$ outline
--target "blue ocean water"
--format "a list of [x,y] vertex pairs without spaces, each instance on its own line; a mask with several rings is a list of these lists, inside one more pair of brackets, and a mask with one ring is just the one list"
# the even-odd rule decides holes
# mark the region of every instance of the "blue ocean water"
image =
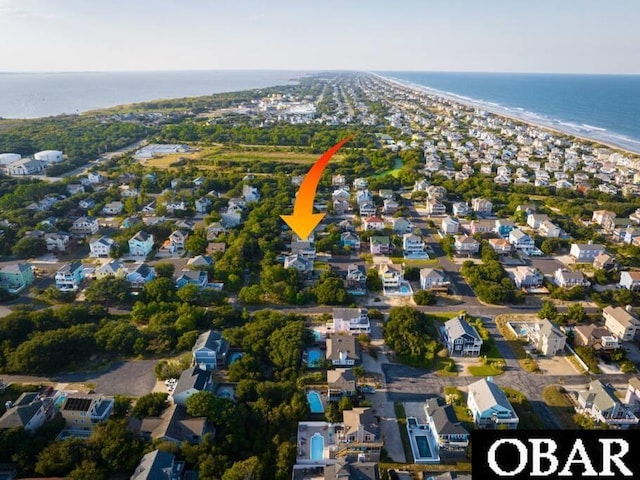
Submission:
[[572,133],[615,144],[628,149],[640,152],[640,75],[595,75],[482,73],[407,72],[377,72],[382,76],[425,87],[455,98],[482,106],[497,113],[503,113]]
[[166,72],[95,72],[61,73],[0,73],[0,117],[9,118],[31,118],[62,114],[70,114],[118,105],[160,99],[207,95],[215,93],[289,84],[305,72],[282,71],[168,71]]

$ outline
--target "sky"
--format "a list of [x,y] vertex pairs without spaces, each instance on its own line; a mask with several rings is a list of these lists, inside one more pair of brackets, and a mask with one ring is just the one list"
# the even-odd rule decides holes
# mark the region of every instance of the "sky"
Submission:
[[265,69],[302,70],[390,70],[640,74],[640,29],[636,26],[640,13],[640,0],[308,0],[0,0],[0,71],[91,71]]

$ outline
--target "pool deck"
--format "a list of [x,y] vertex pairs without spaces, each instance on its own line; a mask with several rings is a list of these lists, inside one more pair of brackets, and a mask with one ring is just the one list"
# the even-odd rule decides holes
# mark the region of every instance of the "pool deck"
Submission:
[[[297,445],[297,456],[296,463],[301,464],[326,464],[331,457],[331,449],[336,450],[336,435],[333,426],[326,422],[314,422],[300,422],[298,426]],[[324,441],[323,458],[319,460],[315,460],[311,459],[311,438],[316,434],[320,434]]]
[[[414,417],[407,417],[407,430],[415,463],[420,464],[426,464],[439,463],[440,461],[438,443],[428,425],[419,423],[419,420]],[[423,457],[420,455],[417,442],[416,437],[425,437],[429,445],[431,456],[427,457]]]

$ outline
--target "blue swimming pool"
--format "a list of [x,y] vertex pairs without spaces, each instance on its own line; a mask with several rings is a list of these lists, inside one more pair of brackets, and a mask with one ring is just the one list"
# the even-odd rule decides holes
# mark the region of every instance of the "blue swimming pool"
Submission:
[[409,287],[405,285],[402,285],[400,288],[400,292],[404,294],[409,294],[411,291]]
[[415,436],[415,440],[418,450],[419,456],[422,458],[428,458],[432,456],[428,440],[426,436]]
[[309,367],[316,367],[320,366],[320,364],[322,357],[322,351],[318,348],[313,348],[308,350],[308,352],[307,363]]
[[323,460],[324,441],[323,437],[317,433],[311,437],[310,442],[310,460]]
[[235,362],[241,358],[244,354],[240,352],[236,352],[231,355],[229,361],[229,365],[233,364]]
[[319,393],[315,391],[308,391],[307,397],[311,413],[324,413],[324,408],[321,397]]
[[316,342],[320,340],[321,340],[321,333],[317,330],[313,330],[313,332],[314,338]]
[[55,401],[54,406],[55,409],[59,411],[62,405],[66,399],[67,398],[67,394],[65,393],[61,393]]

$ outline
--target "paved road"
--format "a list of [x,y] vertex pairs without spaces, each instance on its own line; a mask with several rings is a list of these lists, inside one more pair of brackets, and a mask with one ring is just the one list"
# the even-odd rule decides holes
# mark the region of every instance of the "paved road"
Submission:
[[105,370],[92,372],[82,372],[68,373],[47,377],[12,375],[4,375],[0,376],[5,383],[60,383],[64,384],[73,383],[95,383],[95,392],[110,395],[123,395],[137,397],[141,396],[152,391],[156,383],[154,367],[158,360],[132,360],[130,361],[118,361]]

